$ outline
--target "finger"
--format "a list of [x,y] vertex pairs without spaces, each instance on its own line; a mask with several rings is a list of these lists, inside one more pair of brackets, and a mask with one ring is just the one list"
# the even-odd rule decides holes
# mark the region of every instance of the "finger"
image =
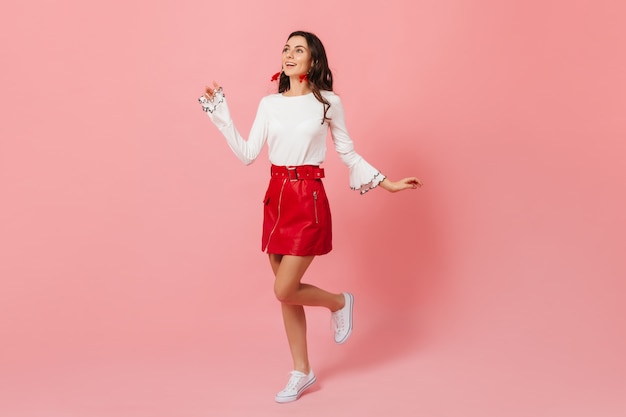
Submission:
[[422,185],[421,181],[418,178],[412,177],[410,178],[405,179],[407,185],[412,188],[414,189],[422,186]]
[[418,186],[422,186],[422,183],[418,178],[414,177],[412,179],[411,177],[411,182],[416,185]]
[[215,90],[219,90],[221,88],[219,84],[215,81],[213,81],[213,87]]

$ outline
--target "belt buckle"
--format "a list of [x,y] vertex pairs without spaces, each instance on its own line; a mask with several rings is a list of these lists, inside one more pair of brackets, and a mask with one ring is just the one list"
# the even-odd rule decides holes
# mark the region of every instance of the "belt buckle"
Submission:
[[[288,166],[286,167],[287,171],[288,177],[290,181],[298,181],[297,165],[292,167]],[[292,178],[291,173],[293,171],[295,178]]]

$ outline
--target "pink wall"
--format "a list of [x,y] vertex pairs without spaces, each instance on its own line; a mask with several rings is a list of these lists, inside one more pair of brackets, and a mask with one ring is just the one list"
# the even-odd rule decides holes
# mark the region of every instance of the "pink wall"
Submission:
[[[266,259],[259,249],[262,194],[267,180],[266,154],[248,169],[240,164],[195,102],[204,85],[216,79],[225,87],[239,130],[248,132],[259,99],[275,87],[268,80],[280,67],[279,54],[288,32],[299,28],[317,33],[325,43],[357,150],[392,178],[417,174],[425,188],[392,196],[379,189],[362,198],[348,189],[347,171],[333,152],[328,153],[326,182],[334,213],[335,251],[313,263],[311,280],[334,291],[350,288],[356,293],[360,320],[350,352],[355,370],[374,362],[383,367],[399,359],[418,361],[428,352],[450,366],[449,372],[419,382],[433,391],[417,401],[435,415],[456,415],[455,404],[478,406],[477,415],[513,415],[507,405],[527,400],[527,415],[576,415],[544,412],[568,408],[617,416],[626,391],[625,260],[626,55],[625,6],[619,1],[392,0],[382,3],[324,0],[300,3],[231,1],[91,2],[21,2],[3,6],[0,150],[0,390],[14,394],[13,411],[39,395],[27,388],[33,379],[52,384],[59,370],[149,360],[168,363],[174,357],[206,358],[210,370],[261,366],[246,347],[252,333],[272,376],[288,370],[289,362]],[[446,389],[459,397],[446,403]],[[312,320],[326,321],[315,311]]]

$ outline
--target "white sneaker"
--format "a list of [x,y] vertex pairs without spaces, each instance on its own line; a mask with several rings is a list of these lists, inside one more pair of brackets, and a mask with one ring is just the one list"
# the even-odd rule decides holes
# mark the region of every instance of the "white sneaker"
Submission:
[[332,313],[332,319],[334,323],[334,328],[335,332],[334,339],[337,344],[341,344],[345,342],[351,334],[353,325],[353,310],[354,298],[351,293],[344,292],[343,294],[345,299],[345,306],[341,309]]
[[305,390],[316,382],[316,378],[312,370],[307,375],[302,372],[294,370],[290,372],[291,376],[285,388],[276,395],[275,400],[279,403],[284,403],[297,400],[299,397]]

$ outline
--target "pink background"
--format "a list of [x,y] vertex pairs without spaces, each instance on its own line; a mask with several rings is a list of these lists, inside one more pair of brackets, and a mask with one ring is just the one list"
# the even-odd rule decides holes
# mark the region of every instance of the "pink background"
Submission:
[[[383,3],[325,0],[313,2],[245,1],[45,1],[3,3],[1,16],[2,78],[0,144],[0,413],[4,416],[417,416],[626,416],[625,234],[626,80],[626,8],[621,1],[390,0]],[[426,183],[422,190],[393,195],[377,189],[362,198],[348,189],[347,170],[334,152],[328,152],[326,184],[334,212],[335,251],[315,261],[307,279],[333,291],[352,290],[356,295],[355,331],[349,344],[334,346],[327,311],[308,309],[311,359],[320,383],[294,404],[276,405],[272,397],[284,384],[291,366],[267,258],[260,250],[261,201],[269,173],[266,153],[251,167],[242,167],[195,101],[205,85],[215,79],[225,86],[237,126],[246,134],[260,98],[275,88],[268,80],[280,67],[280,50],[289,32],[298,29],[314,31],[324,41],[357,150],[393,179],[416,174]]]

